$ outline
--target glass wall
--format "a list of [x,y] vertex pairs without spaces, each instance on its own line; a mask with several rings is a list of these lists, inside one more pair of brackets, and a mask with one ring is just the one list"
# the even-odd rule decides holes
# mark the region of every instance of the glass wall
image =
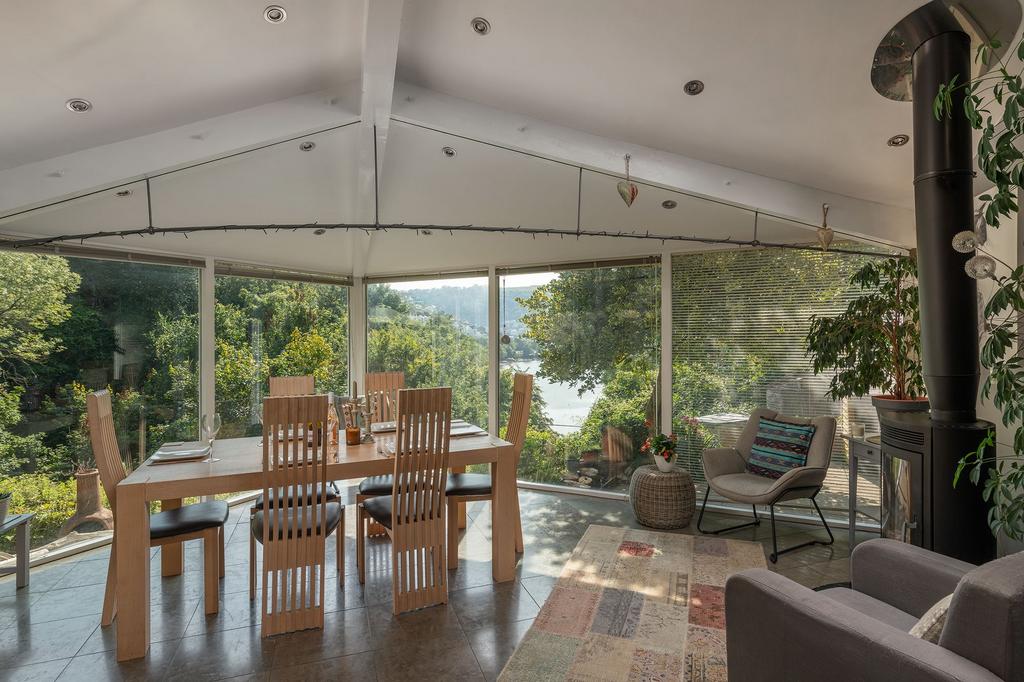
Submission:
[[[192,268],[52,256],[0,251],[0,430],[0,491],[12,492],[11,513],[34,512],[32,550],[49,545],[50,549],[109,534],[112,520],[106,498],[102,495],[89,441],[85,404],[87,393],[104,388],[111,391],[117,438],[123,460],[131,469],[167,441],[198,438],[198,270]],[[12,552],[13,537],[0,538],[0,562]]]
[[451,386],[453,395],[452,416],[488,429],[487,387],[488,383],[488,281],[486,277],[462,277],[430,280],[367,284],[367,370],[371,372],[384,371],[404,371],[407,388]]
[[[850,301],[861,293],[848,279],[871,257],[786,249],[745,249],[677,255],[672,260],[673,428],[680,436],[681,464],[689,469],[700,487],[704,480],[700,454],[703,447],[733,444],[752,410],[764,406],[791,416],[833,415],[837,418],[839,433],[847,433],[852,423],[864,424],[868,433],[878,432],[876,413],[867,398],[835,402],[825,396],[831,376],[815,376],[806,350],[806,337],[812,316],[830,316],[842,312]],[[845,517],[848,503],[848,442],[837,435],[830,472],[818,500],[823,510]],[[858,494],[862,508],[877,521],[879,498],[877,465],[861,467]],[[809,508],[807,501],[790,503],[796,508]]]
[[575,488],[623,492],[628,488],[629,477],[636,465],[649,462],[649,457],[640,453],[640,445],[658,425],[658,373],[660,349],[660,266],[651,264],[567,270],[555,273],[507,274],[500,277],[501,361],[500,411],[503,422],[507,417],[513,372],[521,371],[535,374],[535,391],[526,443],[520,460],[519,478],[527,481],[560,484]]
[[347,395],[349,391],[348,368],[349,339],[348,328],[348,286],[229,275],[217,275],[215,287],[215,331],[216,362],[215,385],[217,411],[222,417],[221,438],[260,434],[260,410],[271,376],[313,375],[317,391]]

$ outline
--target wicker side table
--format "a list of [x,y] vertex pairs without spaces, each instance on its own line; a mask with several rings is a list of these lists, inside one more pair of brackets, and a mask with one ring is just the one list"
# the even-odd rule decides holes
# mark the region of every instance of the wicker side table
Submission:
[[630,480],[629,491],[630,501],[637,521],[644,526],[660,529],[676,529],[686,527],[690,524],[694,514],[696,493],[692,477],[686,470],[678,469],[666,473],[659,471],[654,465],[642,465],[635,470]]

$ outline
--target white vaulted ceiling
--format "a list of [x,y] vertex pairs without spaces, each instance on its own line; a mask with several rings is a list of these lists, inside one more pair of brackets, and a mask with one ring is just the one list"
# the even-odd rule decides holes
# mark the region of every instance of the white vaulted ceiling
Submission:
[[[150,178],[154,226],[238,223],[373,222],[375,204],[381,222],[573,228],[804,243],[813,241],[822,203],[831,203],[830,221],[838,230],[906,246],[912,243],[912,146],[892,150],[884,144],[890,135],[911,131],[911,104],[885,100],[870,87],[869,68],[879,38],[922,0],[651,0],[641,3],[612,0],[422,0],[275,0],[289,11],[286,23],[272,26],[263,19],[264,4],[238,0],[93,0],[87,3],[17,0],[5,6],[0,35],[0,233],[49,236],[148,225],[144,178]],[[438,271],[487,265],[513,265],[660,252],[661,244],[611,239],[569,240],[487,235],[338,233],[321,236],[216,234],[106,241],[107,245],[363,274]],[[631,209],[622,204],[614,188],[628,152],[642,193]],[[93,111],[74,115],[63,106],[71,96],[92,100]],[[681,87],[692,77],[706,82],[704,94],[688,97]],[[479,37],[469,25],[475,15],[490,20],[491,34]],[[754,234],[754,209],[800,220],[805,226],[763,215]],[[301,140],[316,141],[314,152],[300,152]],[[454,159],[441,155],[443,145],[457,148]],[[121,185],[134,191],[127,199],[114,193]],[[660,207],[667,198],[679,203],[672,211]],[[670,243],[670,251],[702,247]]]
[[[399,78],[441,92],[613,138],[882,203],[911,205],[912,148],[888,149],[885,141],[895,133],[911,133],[911,104],[889,101],[876,94],[868,78],[874,50],[889,28],[923,2],[919,0],[648,0],[640,3],[617,0],[519,0],[515,1],[440,0],[406,4],[399,56]],[[492,32],[484,38],[467,29],[470,19],[478,14],[491,20]],[[705,81],[706,91],[695,98],[682,93],[682,85],[691,78]]]
[[[0,28],[0,170],[178,126],[351,81],[359,77],[363,13],[360,0],[306,0],[291,3],[287,22],[274,26],[263,20],[263,5],[246,0],[91,0],[84,2],[61,0],[15,0],[3,3]],[[72,96],[92,101],[94,111],[74,116],[63,105]]]

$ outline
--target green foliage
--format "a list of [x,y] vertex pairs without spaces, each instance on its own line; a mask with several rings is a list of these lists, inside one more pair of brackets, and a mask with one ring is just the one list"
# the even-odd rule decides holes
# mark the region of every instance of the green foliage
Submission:
[[[1020,348],[1021,321],[1024,314],[1024,266],[1012,268],[1003,264],[1008,274],[994,276],[996,287],[984,310],[986,336],[979,360],[988,373],[981,395],[1001,411],[1003,426],[1013,431],[1013,455],[999,457],[995,451],[995,435],[991,430],[976,450],[964,456],[957,467],[956,482],[965,469],[969,469],[971,483],[983,484],[982,496],[990,505],[988,521],[993,534],[1003,533],[1015,540],[1024,540],[1024,390],[1024,360]],[[1021,114],[1024,97],[1021,74],[1009,71],[1004,61],[995,59],[996,51],[1003,46],[999,39],[993,38],[979,46],[976,59],[986,66],[995,66],[986,74],[962,84],[955,79],[940,87],[933,104],[936,119],[962,114],[980,134],[977,150],[978,167],[994,185],[994,189],[980,196],[982,214],[987,225],[997,230],[1003,217],[1015,223],[1024,164],[1024,156],[1019,148],[1019,140],[1024,134],[1024,118]],[[1017,59],[1024,59],[1024,40],[1016,48]]]
[[528,312],[521,318],[527,329],[525,337],[537,343],[541,364],[541,374],[554,382],[573,384],[582,393],[611,380],[621,362],[638,357],[654,357],[660,345],[660,280],[657,267],[623,267],[566,271],[550,282],[536,288],[529,298],[517,300]]
[[78,286],[80,279],[68,266],[65,259],[40,255],[0,252],[0,381],[11,382],[31,372],[31,365],[45,360],[52,352],[61,348],[61,339],[47,336],[45,332],[50,328],[67,320],[72,311],[66,299]]
[[924,391],[920,360],[920,333],[916,262],[910,258],[891,258],[867,263],[849,281],[866,292],[848,304],[847,311],[835,317],[813,317],[807,339],[807,350],[812,355],[814,372],[835,371],[827,394],[835,400],[865,395],[876,386],[885,394],[904,400],[922,395]]
[[[57,536],[62,524],[75,512],[76,486],[74,480],[54,480],[43,474],[22,474],[18,476],[0,478],[0,491],[12,493],[9,509],[10,513],[34,512],[36,515],[31,524],[32,547],[37,547],[50,541]],[[14,541],[12,537],[0,538],[0,551],[12,552]]]

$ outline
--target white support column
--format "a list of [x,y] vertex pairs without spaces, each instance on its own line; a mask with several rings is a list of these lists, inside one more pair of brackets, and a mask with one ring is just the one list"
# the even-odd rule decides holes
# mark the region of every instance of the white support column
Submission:
[[[200,272],[199,308],[199,417],[205,414],[213,414],[216,408],[215,383],[215,259],[207,256],[205,266]],[[202,437],[198,432],[199,428],[197,423],[197,434]]]
[[500,302],[499,298],[500,282],[494,266],[489,266],[488,271],[488,399],[489,430],[491,434],[498,435],[500,430],[499,416],[500,362],[501,358],[500,345]]
[[672,429],[672,260],[671,253],[666,252],[661,255],[661,293],[660,324],[661,330],[660,375],[661,379],[660,394],[660,426],[663,433],[670,433]]
[[366,371],[367,353],[367,320],[366,287],[362,277],[355,277],[349,294],[349,346],[350,350],[349,365],[349,388],[353,380],[358,382],[360,391],[364,390],[363,379]]

